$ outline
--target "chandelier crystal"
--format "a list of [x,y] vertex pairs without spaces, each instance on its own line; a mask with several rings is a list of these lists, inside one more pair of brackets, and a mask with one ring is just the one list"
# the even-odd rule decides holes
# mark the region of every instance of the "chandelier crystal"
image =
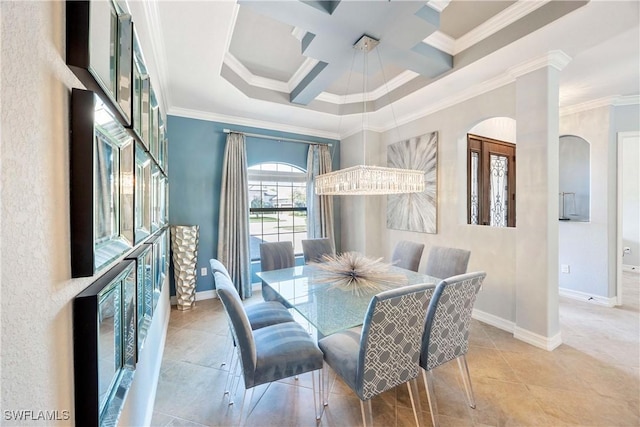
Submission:
[[315,182],[315,193],[319,195],[378,195],[412,193],[422,192],[425,188],[424,171],[383,167],[377,166],[358,165],[317,176]]
[[[316,195],[380,195],[418,193],[425,191],[425,171],[374,166],[364,164],[346,168],[320,175],[315,178],[314,186]],[[354,45],[355,49],[365,52],[365,57],[364,75],[367,76],[367,54],[379,44],[379,41],[364,34]],[[363,93],[364,114],[366,117],[366,101],[364,97],[366,90],[366,84]],[[366,148],[366,134],[363,141],[363,148]]]

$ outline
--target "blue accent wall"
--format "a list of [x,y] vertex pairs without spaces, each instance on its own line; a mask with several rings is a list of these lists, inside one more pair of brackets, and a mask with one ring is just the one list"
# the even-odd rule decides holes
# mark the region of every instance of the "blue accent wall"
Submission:
[[[197,271],[197,292],[214,289],[214,282],[210,272],[209,259],[217,257],[218,228],[223,159],[227,135],[222,130],[231,129],[243,132],[261,134],[274,137],[299,139],[332,144],[333,169],[339,168],[339,141],[303,135],[175,116],[168,116],[169,161],[169,220],[171,225],[199,225],[199,237]],[[306,164],[308,145],[256,137],[246,137],[248,166],[269,161],[287,163],[306,170]],[[336,239],[340,234],[338,198],[335,198]],[[175,295],[173,272],[172,268],[170,273],[171,295]],[[200,276],[201,267],[206,267],[209,274]],[[260,269],[252,268],[253,281],[258,281],[254,273]]]

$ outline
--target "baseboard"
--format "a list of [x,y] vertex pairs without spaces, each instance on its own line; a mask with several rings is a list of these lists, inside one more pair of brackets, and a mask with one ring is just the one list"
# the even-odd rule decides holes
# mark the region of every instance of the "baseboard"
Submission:
[[640,266],[630,265],[623,264],[622,267],[622,269],[623,271],[640,273]]
[[607,297],[595,295],[590,294],[565,288],[559,288],[559,295],[568,298],[585,302],[594,303],[599,305],[603,305],[609,307],[613,307],[617,305],[617,297]]
[[549,351],[553,350],[562,344],[561,332],[559,332],[554,336],[549,338],[530,331],[522,328],[516,327],[514,333],[515,338],[525,342],[539,348]]
[[[202,291],[196,292],[196,301],[206,300],[207,299],[217,298],[217,293],[215,289],[213,290]],[[172,306],[173,305],[177,305],[177,297],[175,296],[171,296],[170,301]]]
[[518,339],[539,348],[551,351],[562,343],[560,331],[554,336],[550,338],[534,333],[522,328],[517,327],[515,323],[491,314],[475,309],[473,308],[472,317],[477,320],[513,334],[514,338]]
[[475,309],[473,309],[472,318],[500,329],[508,332],[513,333],[515,329],[515,323],[491,314]]

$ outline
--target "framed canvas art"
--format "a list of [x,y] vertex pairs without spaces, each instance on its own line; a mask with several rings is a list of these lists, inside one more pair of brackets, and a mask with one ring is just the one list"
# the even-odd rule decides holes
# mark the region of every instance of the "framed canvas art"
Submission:
[[420,193],[389,195],[387,201],[387,228],[434,234],[437,232],[437,156],[438,132],[432,132],[389,145],[387,149],[387,162],[389,167],[421,170],[425,171],[425,190]]

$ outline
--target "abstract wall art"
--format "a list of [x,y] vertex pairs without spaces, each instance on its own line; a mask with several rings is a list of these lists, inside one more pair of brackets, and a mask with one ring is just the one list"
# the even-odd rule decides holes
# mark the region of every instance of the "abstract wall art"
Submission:
[[437,156],[438,132],[431,132],[389,145],[387,149],[387,162],[389,167],[423,170],[425,174],[425,190],[420,193],[389,195],[387,201],[387,228],[434,234],[437,233]]

